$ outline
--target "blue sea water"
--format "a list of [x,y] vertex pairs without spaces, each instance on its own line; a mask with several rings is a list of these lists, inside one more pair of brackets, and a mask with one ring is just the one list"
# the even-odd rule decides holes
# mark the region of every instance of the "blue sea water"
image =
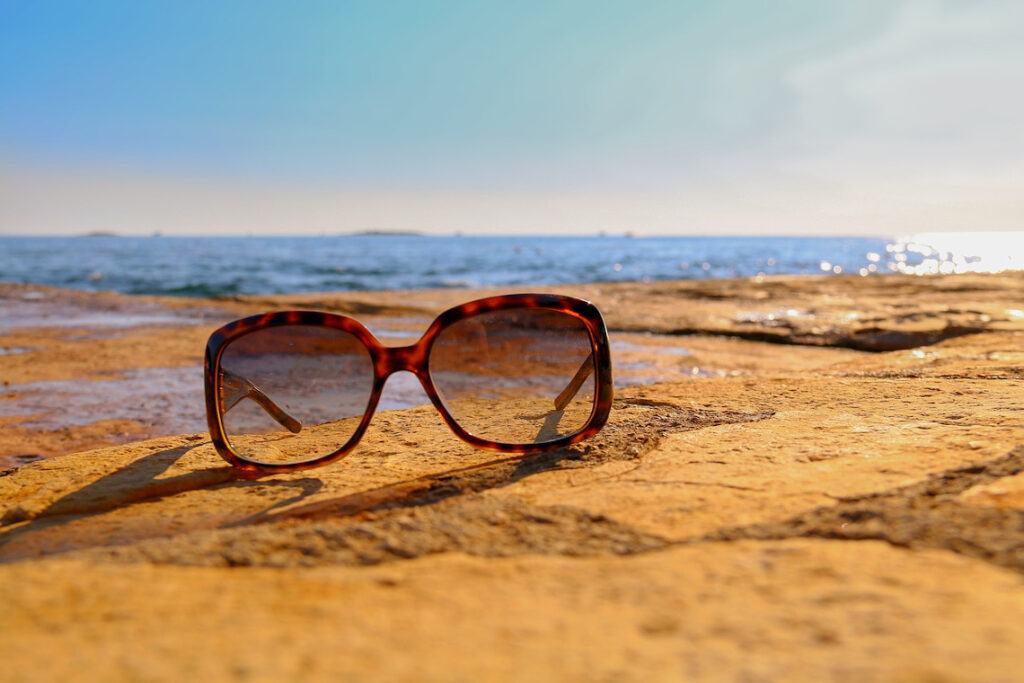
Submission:
[[[817,237],[686,237],[432,236],[367,234],[359,235],[283,237],[129,237],[107,236],[50,237],[0,237],[0,281],[144,294],[195,296],[347,290],[406,289],[510,285],[532,288],[563,283],[711,278],[781,274],[912,272],[930,263],[944,264],[931,249],[896,239]],[[972,262],[959,256],[961,265]]]

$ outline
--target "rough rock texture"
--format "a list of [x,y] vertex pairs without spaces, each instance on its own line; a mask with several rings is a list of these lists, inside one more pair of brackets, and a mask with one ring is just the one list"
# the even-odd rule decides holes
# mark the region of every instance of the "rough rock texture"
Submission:
[[[818,278],[570,287],[599,301],[614,331],[617,377],[633,378],[619,389],[609,424],[597,437],[567,449],[522,458],[470,449],[452,436],[431,408],[380,412],[359,447],[343,460],[314,471],[243,480],[216,455],[204,434],[172,435],[32,462],[0,475],[0,680],[370,679],[403,680],[1019,680],[1024,618],[1024,277],[1015,275],[932,278]],[[35,430],[41,443],[55,433],[39,416],[51,409],[32,382],[75,380],[75,387],[106,385],[90,374],[191,366],[206,334],[220,320],[263,307],[307,306],[354,311],[391,329],[421,330],[436,311],[469,296],[464,292],[292,296],[286,301],[179,302],[167,309],[191,319],[121,328],[118,337],[91,338],[97,328],[20,327],[1,330],[0,346],[37,349],[0,356],[9,387],[7,429]],[[130,301],[100,296],[98,305],[130,307]],[[104,422],[76,426],[103,435]]]

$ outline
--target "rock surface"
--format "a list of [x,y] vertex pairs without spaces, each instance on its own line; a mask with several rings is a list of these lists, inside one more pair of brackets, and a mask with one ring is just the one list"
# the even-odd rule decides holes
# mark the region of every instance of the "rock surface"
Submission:
[[[381,412],[354,453],[326,468],[256,479],[242,479],[217,456],[204,433],[165,436],[40,460],[0,474],[0,680],[370,679],[439,680],[1018,680],[1024,627],[1024,275],[1004,276],[812,278],[580,286],[566,289],[599,302],[612,330],[619,387],[609,425],[589,442],[546,454],[516,458],[472,449],[453,438],[431,407]],[[219,321],[265,308],[314,307],[353,313],[407,344],[437,311],[473,295],[446,291],[313,295],[211,302],[161,301],[100,296],[94,304],[127,313],[134,304],[176,319],[117,328],[24,325],[2,329],[0,347],[35,349],[0,356],[7,392],[8,444],[25,446],[29,432],[61,452],[36,383],[59,382],[103,389],[108,377],[157,368],[194,368],[205,337]],[[162,434],[161,425],[113,411],[112,424],[127,434]],[[42,295],[90,310],[89,296],[46,290]],[[93,419],[69,431],[91,429],[102,442],[106,424]],[[38,289],[6,287],[6,302]]]

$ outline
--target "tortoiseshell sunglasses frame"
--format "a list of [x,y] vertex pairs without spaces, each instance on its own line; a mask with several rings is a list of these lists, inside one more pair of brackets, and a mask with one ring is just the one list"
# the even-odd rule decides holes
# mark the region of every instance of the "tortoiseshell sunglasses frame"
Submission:
[[[598,308],[590,302],[566,295],[525,293],[490,297],[468,302],[445,311],[438,316],[415,344],[397,347],[383,346],[359,321],[346,316],[324,312],[296,310],[259,314],[228,323],[211,334],[206,347],[204,372],[207,421],[212,442],[218,453],[231,465],[247,473],[265,473],[288,472],[318,467],[341,459],[358,444],[374,414],[387,378],[396,371],[409,371],[418,378],[431,402],[447,425],[458,438],[475,447],[502,452],[525,454],[557,449],[583,440],[597,433],[607,421],[613,398],[611,357],[606,327]],[[539,444],[509,444],[482,439],[464,430],[447,410],[435,388],[429,372],[429,356],[433,344],[440,332],[456,322],[485,313],[510,309],[543,309],[565,313],[583,322],[589,334],[595,379],[596,394],[592,411],[585,425],[573,434]],[[222,397],[217,383],[223,351],[232,341],[259,330],[288,325],[318,326],[345,331],[360,341],[370,353],[374,369],[374,382],[365,413],[352,436],[335,451],[310,460],[291,463],[266,463],[249,460],[235,452],[230,445],[224,430],[221,407]],[[586,362],[557,401],[565,403],[588,376]],[[287,414],[277,418],[287,428]]]

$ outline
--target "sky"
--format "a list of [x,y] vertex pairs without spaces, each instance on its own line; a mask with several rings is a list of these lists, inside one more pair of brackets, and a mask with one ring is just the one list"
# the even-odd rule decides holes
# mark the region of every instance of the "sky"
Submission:
[[288,2],[3,0],[0,4],[0,234],[75,234],[98,230],[129,234],[325,234],[369,230],[482,233],[785,234],[901,235],[915,232],[1024,230],[1024,3],[1014,0],[686,0],[465,2],[322,0]]

